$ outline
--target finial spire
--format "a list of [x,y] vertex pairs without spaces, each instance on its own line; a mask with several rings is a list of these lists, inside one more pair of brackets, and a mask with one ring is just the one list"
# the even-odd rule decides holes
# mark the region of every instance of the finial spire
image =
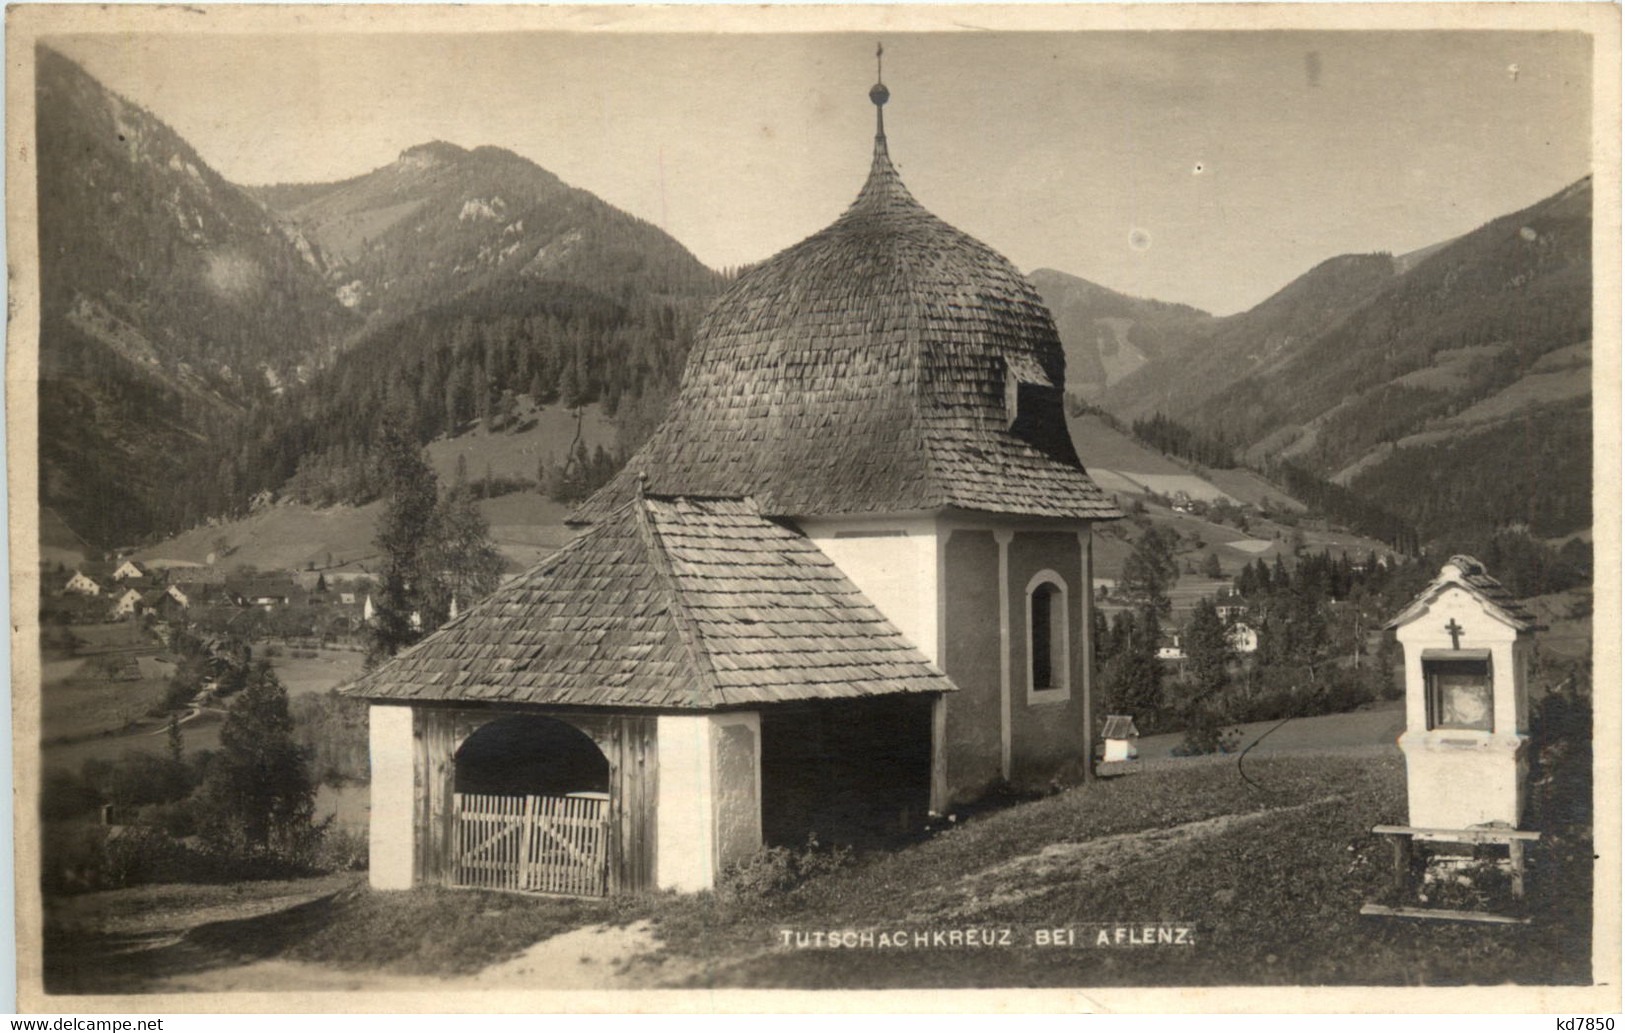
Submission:
[[885,139],[883,117],[883,108],[889,98],[889,91],[883,82],[882,69],[883,45],[877,41],[876,57],[877,65],[877,82],[869,92],[870,100],[875,104],[877,111],[877,125],[876,138],[877,150],[885,147]]

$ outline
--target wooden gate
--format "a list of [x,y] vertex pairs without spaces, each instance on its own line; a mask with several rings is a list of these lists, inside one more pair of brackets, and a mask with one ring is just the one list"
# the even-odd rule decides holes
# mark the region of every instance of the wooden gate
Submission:
[[608,799],[597,794],[561,797],[460,794],[455,794],[453,884],[459,887],[526,891],[577,896],[605,896],[608,862]]

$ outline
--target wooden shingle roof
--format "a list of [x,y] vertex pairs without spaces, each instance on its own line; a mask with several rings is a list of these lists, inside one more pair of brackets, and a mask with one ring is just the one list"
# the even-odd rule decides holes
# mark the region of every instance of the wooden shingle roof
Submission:
[[1131,737],[1138,737],[1139,733],[1131,716],[1123,715],[1109,715],[1106,719],[1102,734],[1102,739],[1127,739]]
[[633,497],[555,555],[513,580],[412,648],[358,680],[346,691],[364,698],[698,709],[799,700],[947,691],[954,688],[809,539],[763,517],[750,500],[651,497]]
[[[853,204],[833,225],[747,271],[721,296],[702,322],[671,414],[624,470],[572,516],[575,523],[593,523],[635,493],[641,476],[653,493],[755,498],[767,515],[802,516],[958,508],[979,511],[1070,518],[1112,519],[1122,514],[1084,471],[1064,420],[1065,357],[1050,313],[1032,286],[1005,257],[928,212],[910,195],[889,159],[884,135],[877,135],[870,176]],[[1008,400],[1020,399],[1020,419],[1013,422]]]
[[1392,629],[1408,623],[1421,615],[1446,588],[1458,586],[1464,589],[1493,615],[1518,631],[1539,631],[1536,617],[1528,610],[1498,581],[1488,574],[1483,563],[1471,556],[1458,554],[1451,557],[1442,567],[1439,575],[1385,627]]

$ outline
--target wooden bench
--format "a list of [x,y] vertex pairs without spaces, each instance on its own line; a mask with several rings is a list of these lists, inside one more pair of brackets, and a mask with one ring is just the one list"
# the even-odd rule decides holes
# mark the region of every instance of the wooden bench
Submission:
[[[1447,829],[1391,825],[1374,826],[1372,832],[1388,839],[1393,850],[1394,886],[1403,891],[1410,887],[1412,850],[1415,840],[1476,845],[1485,844],[1501,844],[1507,846],[1511,870],[1511,891],[1515,898],[1523,898],[1525,869],[1524,844],[1540,839],[1540,832],[1484,827],[1465,829]],[[1528,919],[1469,912],[1434,910],[1419,908],[1394,908],[1368,903],[1362,907],[1361,914],[1525,924]]]

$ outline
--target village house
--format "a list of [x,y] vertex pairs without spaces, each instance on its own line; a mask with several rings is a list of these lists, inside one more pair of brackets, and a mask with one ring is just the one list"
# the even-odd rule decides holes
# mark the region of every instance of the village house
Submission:
[[221,584],[188,580],[173,582],[165,590],[170,598],[184,610],[194,606],[210,604],[219,605],[238,605],[238,598]]
[[1259,636],[1257,630],[1245,622],[1235,621],[1228,625],[1227,632],[1230,646],[1233,651],[1239,654],[1251,654],[1257,651],[1259,643]]
[[125,559],[113,572],[111,576],[114,581],[124,581],[130,579],[146,579],[152,574],[147,567],[133,559]]
[[671,413],[621,473],[571,517],[581,534],[569,545],[356,683],[349,691],[369,700],[373,773],[371,883],[385,889],[427,882],[585,893],[704,888],[765,844],[884,836],[979,797],[996,785],[1088,776],[1092,754],[1092,524],[1122,515],[1084,470],[1064,423],[1064,356],[1052,318],[1034,288],[1003,256],[927,212],[907,191],[889,157],[881,113],[889,92],[878,83],[871,92],[878,120],[870,175],[853,203],[831,226],[741,274],[702,321]]
[[1157,654],[1157,659],[1167,661],[1182,661],[1188,658],[1183,645],[1181,635],[1176,632],[1165,632],[1159,639]]
[[228,582],[227,591],[241,606],[273,609],[303,601],[305,594],[291,578],[276,576],[264,576]]
[[81,571],[77,570],[67,579],[63,587],[63,592],[91,596],[101,596],[104,590],[103,583]]
[[164,619],[171,618],[184,609],[165,588],[151,588],[144,591],[136,613],[143,615],[152,614]]
[[141,611],[144,595],[141,589],[134,587],[128,587],[117,598],[110,614],[111,620],[121,620],[137,616]]

